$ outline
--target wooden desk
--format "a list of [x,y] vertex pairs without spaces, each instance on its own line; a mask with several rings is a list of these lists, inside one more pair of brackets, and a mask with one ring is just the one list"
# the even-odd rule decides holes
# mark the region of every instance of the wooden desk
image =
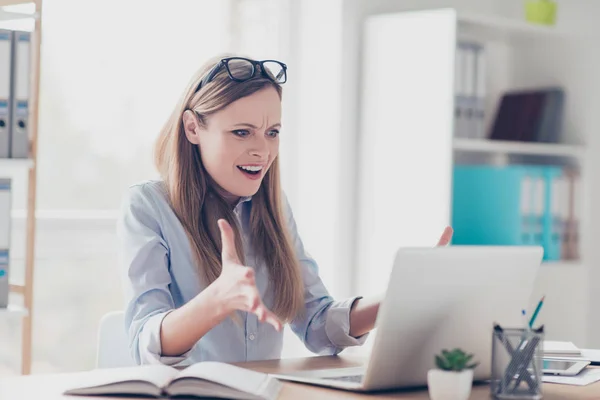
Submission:
[[[44,374],[14,377],[0,378],[0,400],[32,400],[98,400],[102,397],[63,396],[62,393],[66,387],[75,384],[80,373],[65,373],[61,374]],[[355,399],[366,399],[370,398],[383,399],[423,400],[429,399],[427,391],[398,391],[365,395],[301,384],[291,383],[285,383],[278,399],[291,399],[295,400],[314,399],[324,400]],[[278,373],[312,369],[354,367],[362,365],[362,360],[347,355],[337,357],[316,357],[243,363],[237,364],[244,367],[268,373]],[[583,387],[544,384],[544,400],[585,400],[600,399],[600,382]],[[474,386],[470,400],[490,400],[488,385]],[[115,397],[106,398],[112,400],[123,400]]]

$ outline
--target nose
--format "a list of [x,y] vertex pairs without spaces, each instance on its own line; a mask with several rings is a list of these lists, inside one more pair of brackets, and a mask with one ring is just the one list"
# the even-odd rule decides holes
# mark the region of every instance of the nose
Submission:
[[258,157],[262,159],[268,158],[270,150],[269,145],[268,139],[263,135],[255,135],[248,153],[252,156]]

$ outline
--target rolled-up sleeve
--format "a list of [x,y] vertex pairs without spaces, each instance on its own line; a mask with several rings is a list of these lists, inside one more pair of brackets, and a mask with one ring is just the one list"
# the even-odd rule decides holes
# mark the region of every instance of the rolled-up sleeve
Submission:
[[137,365],[162,363],[168,365],[174,365],[184,360],[189,352],[176,357],[165,357],[161,355],[161,347],[160,333],[162,321],[167,314],[174,309],[174,303],[169,288],[171,281],[169,270],[169,249],[162,236],[159,221],[153,201],[143,185],[136,185],[129,189],[123,202],[117,225],[119,260],[123,273],[126,306],[125,313],[125,325],[128,335],[131,356]]
[[368,333],[357,338],[350,335],[350,311],[354,302],[361,297],[351,298],[336,302],[329,294],[318,273],[318,267],[314,259],[306,252],[299,236],[293,214],[285,195],[283,203],[292,242],[299,260],[304,284],[305,308],[304,312],[291,322],[291,328],[311,352],[323,355],[333,355],[337,354],[347,347],[361,345],[366,341]]

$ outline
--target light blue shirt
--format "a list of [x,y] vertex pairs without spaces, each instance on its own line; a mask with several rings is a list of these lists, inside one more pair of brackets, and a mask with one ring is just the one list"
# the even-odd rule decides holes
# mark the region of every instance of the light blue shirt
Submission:
[[[213,328],[198,341],[190,351],[177,357],[161,356],[160,328],[163,318],[171,311],[187,303],[205,288],[199,278],[197,267],[188,238],[183,227],[168,202],[164,183],[160,181],[148,181],[130,187],[125,198],[117,227],[120,261],[124,276],[126,301],[125,320],[131,355],[137,364],[163,363],[168,365],[192,363],[209,360],[227,362],[249,361],[280,358],[283,344],[283,332],[278,332],[269,324],[259,322],[255,314],[240,312],[242,323],[236,323],[229,317]],[[304,283],[305,311],[289,324],[294,332],[312,352],[323,355],[337,354],[346,347],[364,343],[367,334],[357,339],[349,335],[349,312],[355,298],[339,301],[333,300],[319,277],[317,263],[305,252],[289,205],[284,195],[284,210],[296,254],[299,259]],[[255,269],[256,283],[264,303],[270,310],[272,305],[271,294],[266,290],[268,279],[265,265],[257,262],[252,249],[244,247],[246,264]],[[249,218],[252,203],[252,198],[242,198],[234,210],[245,244],[250,237]]]

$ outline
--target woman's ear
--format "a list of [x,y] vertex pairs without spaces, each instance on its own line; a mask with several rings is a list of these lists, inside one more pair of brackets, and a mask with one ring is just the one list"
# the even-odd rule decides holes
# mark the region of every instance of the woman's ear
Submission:
[[196,114],[190,110],[186,110],[183,115],[183,124],[185,133],[188,140],[193,144],[199,145],[199,139],[199,132],[200,128]]

